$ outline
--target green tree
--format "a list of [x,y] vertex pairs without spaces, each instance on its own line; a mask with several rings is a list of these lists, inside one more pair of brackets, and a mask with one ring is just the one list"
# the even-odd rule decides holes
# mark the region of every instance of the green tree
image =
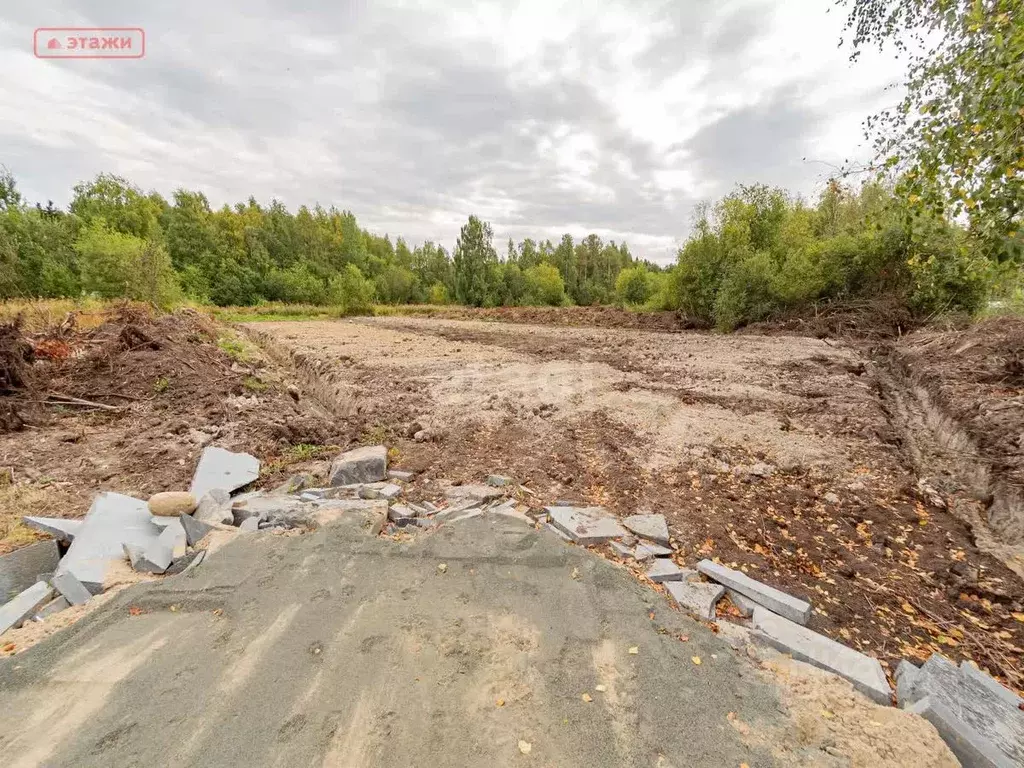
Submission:
[[635,266],[620,271],[615,283],[615,293],[619,302],[634,306],[642,305],[649,300],[655,288],[654,283],[648,270],[642,266]]
[[455,286],[457,299],[461,303],[473,306],[483,306],[487,298],[489,266],[497,261],[497,256],[492,243],[493,233],[489,224],[471,215],[466,225],[461,229],[454,253]]
[[529,303],[533,304],[557,306],[564,304],[566,298],[564,281],[558,269],[549,264],[541,264],[525,270],[524,275]]
[[852,33],[853,59],[866,47],[891,43],[907,57],[909,65],[905,98],[896,106],[867,121],[868,134],[875,136],[876,164],[900,178],[899,192],[916,211],[927,210],[938,217],[966,215],[972,231],[989,255],[998,259],[1019,258],[1024,250],[1021,228],[1024,211],[1024,17],[1019,0],[840,0],[850,11],[846,28]]
[[153,303],[159,306],[170,306],[180,295],[169,254],[158,240],[148,240],[111,229],[101,220],[96,220],[82,232],[75,244],[80,261],[82,286],[85,291],[106,298],[124,297]]

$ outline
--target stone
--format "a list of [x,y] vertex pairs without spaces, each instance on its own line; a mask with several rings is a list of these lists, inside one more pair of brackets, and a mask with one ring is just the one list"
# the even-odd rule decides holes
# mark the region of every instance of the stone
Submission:
[[206,555],[206,550],[200,550],[190,562],[185,567],[181,573],[186,573],[195,569],[204,559]]
[[500,505],[489,510],[487,510],[489,514],[497,515],[533,526],[535,522],[527,515],[518,509],[514,500],[511,499],[509,503]]
[[253,516],[243,520],[239,526],[239,530],[245,532],[255,532],[259,530],[260,516]]
[[246,520],[253,517],[258,517],[262,520],[281,521],[292,521],[307,516],[316,502],[304,502],[297,497],[281,496],[261,496],[249,497],[241,502],[235,501],[232,508],[234,525],[239,526]]
[[171,564],[164,573],[165,576],[177,575],[186,571],[196,559],[200,559],[205,554],[205,550],[199,550],[187,553],[182,557],[174,559]]
[[746,618],[750,618],[753,614],[754,609],[757,604],[736,591],[731,589],[727,589],[726,593],[732,603],[737,609],[741,617]]
[[919,670],[904,662],[897,669],[897,695],[900,706],[916,712],[931,722],[963,765],[1000,766],[1024,766],[1024,713],[1019,708],[1019,697],[979,670],[966,663],[957,668],[952,662],[938,654],[933,654]]
[[189,491],[195,499],[202,499],[210,490],[221,489],[229,493],[253,482],[259,478],[260,461],[248,453],[236,453],[217,447],[211,446],[204,449],[194,475]]
[[604,543],[624,536],[626,532],[615,519],[607,515],[602,507],[570,507],[552,506],[545,508],[553,526],[560,530],[574,542],[587,545]]
[[670,581],[679,581],[683,579],[685,572],[669,559],[656,559],[647,571],[646,576],[656,583],[662,583]]
[[674,601],[681,607],[703,620],[713,620],[716,615],[715,611],[717,603],[725,592],[725,588],[718,584],[684,579],[682,580],[665,582],[665,586]]
[[387,450],[384,445],[357,448],[343,453],[335,459],[330,468],[329,475],[330,486],[338,486],[359,483],[370,483],[384,480],[387,475]]
[[408,506],[397,504],[390,507],[388,514],[388,519],[400,527],[413,524],[418,516],[417,512]]
[[448,499],[454,502],[460,502],[471,501],[482,502],[501,497],[503,492],[487,485],[477,484],[468,484],[450,487],[445,494]]
[[438,521],[428,518],[416,518],[414,522],[418,527],[422,528],[427,529],[435,527],[439,524]]
[[544,524],[546,528],[554,533],[562,539],[567,542],[571,542],[572,538],[567,534],[554,525],[550,522]]
[[102,591],[109,564],[123,560],[123,546],[127,544],[143,551],[158,540],[162,530],[152,523],[153,518],[145,501],[115,493],[105,492],[97,495],[70,547],[60,563],[57,573],[70,572],[94,595]]
[[214,528],[210,525],[189,515],[180,515],[180,523],[185,533],[187,546],[194,546]]
[[395,498],[401,494],[403,489],[399,485],[392,483],[385,483],[378,491],[379,497],[385,499],[390,500]]
[[47,540],[28,545],[0,557],[0,600],[5,601],[19,594],[37,582],[42,574],[52,574],[57,568],[61,557],[56,540]]
[[811,614],[811,606],[808,602],[801,600],[755,580],[743,573],[726,567],[706,559],[698,562],[697,569],[707,577],[741,594],[773,612],[802,625],[807,625]]
[[610,547],[615,554],[621,558],[628,559],[633,557],[634,549],[617,541],[610,542]]
[[859,690],[877,703],[884,705],[890,704],[891,691],[880,663],[876,660],[774,613],[759,605],[753,611],[753,625],[758,631],[755,638],[794,658],[834,673],[849,680]]
[[42,621],[55,614],[70,607],[69,601],[63,596],[58,596],[41,607],[35,614],[34,619],[38,621]]
[[387,474],[387,479],[396,480],[403,482],[411,482],[415,477],[415,473],[410,471],[398,470],[389,470]]
[[52,580],[52,586],[72,605],[78,605],[83,604],[91,598],[91,594],[81,582],[71,572],[63,572],[55,575]]
[[228,491],[223,489],[212,489],[201,498],[195,511],[192,516],[196,520],[206,524],[233,524],[232,500]]
[[175,519],[170,524],[165,527],[158,540],[165,545],[170,545],[172,550],[172,560],[183,557],[186,551],[187,545],[187,535],[185,530],[179,519]]
[[196,509],[197,501],[191,493],[170,491],[154,494],[148,501],[148,506],[150,511],[154,516],[176,518],[182,514],[190,514]]
[[635,546],[633,555],[636,560],[641,561],[649,560],[658,557],[666,557],[671,556],[673,552],[670,548],[648,543],[640,543]]
[[0,636],[9,629],[18,627],[25,621],[35,615],[39,608],[49,602],[55,591],[44,581],[38,581],[20,593],[0,607]]
[[499,475],[489,475],[486,479],[486,484],[493,487],[504,487],[511,484],[513,482],[511,478]]
[[664,516],[659,514],[643,514],[626,517],[622,522],[623,526],[641,538],[652,541],[665,547],[669,546],[669,532]]
[[483,509],[474,509],[447,520],[448,523],[454,523],[477,517],[483,514]]
[[57,518],[27,516],[22,518],[26,526],[47,533],[63,543],[70,544],[83,525],[83,520],[69,520]]
[[823,499],[827,502],[834,505],[839,503],[840,500],[837,494],[831,492],[824,494]]

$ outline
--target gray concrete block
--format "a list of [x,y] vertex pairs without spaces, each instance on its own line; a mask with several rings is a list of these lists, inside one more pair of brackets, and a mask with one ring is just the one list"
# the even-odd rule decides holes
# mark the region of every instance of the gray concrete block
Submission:
[[174,553],[177,536],[173,529],[169,528],[158,539],[143,550],[142,565],[135,569],[155,573],[163,573],[174,559]]
[[696,581],[683,580],[679,581],[667,581],[665,586],[671,596],[678,605],[703,620],[713,620],[716,615],[715,611],[717,603],[725,593],[725,588],[718,584]]
[[646,573],[647,577],[656,583],[662,583],[670,581],[679,581],[683,579],[685,574],[673,561],[669,559],[660,558],[654,560]]
[[104,492],[96,497],[80,529],[58,568],[58,573],[70,572],[93,594],[101,593],[109,563],[123,561],[123,545],[128,544],[144,551],[158,539],[161,529],[154,525],[146,502],[116,493]]
[[39,621],[44,621],[45,619],[70,607],[69,601],[63,596],[58,596],[47,603],[37,610],[33,618]]
[[232,506],[233,524],[240,527],[245,520],[254,517],[264,520],[278,521],[283,520],[292,520],[303,516],[311,510],[310,503],[304,502],[297,497],[260,495],[261,496],[251,496],[242,501],[235,501]]
[[172,560],[185,556],[187,545],[187,534],[179,518],[175,518],[170,524],[166,526],[158,539],[158,541],[171,547],[172,556]]
[[487,511],[488,514],[495,515],[521,522],[527,525],[533,526],[535,521],[517,508],[514,503],[510,505],[503,504]]
[[71,605],[79,605],[85,603],[90,599],[91,595],[84,585],[70,572],[62,572],[55,575],[52,580],[52,585]]
[[0,607],[0,635],[9,629],[18,627],[25,621],[33,617],[40,607],[49,602],[55,591],[45,581],[39,581],[26,589]]
[[736,591],[731,589],[727,589],[726,593],[732,603],[737,609],[742,617],[747,618],[751,617],[757,604]]
[[52,536],[57,540],[67,544],[71,543],[83,524],[83,520],[69,520],[57,518],[26,516],[22,519],[26,526],[46,533]]
[[196,499],[202,499],[210,490],[219,489],[231,492],[257,480],[259,476],[260,461],[248,453],[236,453],[212,446],[204,449],[195,472],[189,491]]
[[385,499],[390,500],[395,498],[401,494],[403,490],[401,486],[393,483],[384,483],[378,491],[379,497]]
[[48,540],[30,544],[0,557],[0,601],[5,601],[14,597],[37,582],[41,574],[52,574],[58,566],[60,558],[59,548],[56,541]]
[[478,508],[463,513],[457,516],[448,519],[447,523],[454,523],[477,517],[483,514],[483,510]]
[[665,547],[669,546],[669,532],[664,516],[659,514],[643,514],[626,517],[622,522],[623,526],[641,538],[652,541]]
[[199,501],[198,505],[192,516],[195,520],[208,524],[233,524],[232,500],[229,492],[223,489],[211,489]]
[[617,541],[610,542],[610,547],[613,552],[621,558],[628,559],[632,559],[634,550],[630,547],[623,544]]
[[384,445],[357,448],[343,453],[336,458],[332,464],[329,473],[329,482],[332,487],[360,483],[370,483],[384,480],[387,475],[387,450]]
[[568,536],[574,542],[587,545],[604,543],[624,536],[626,532],[615,519],[607,515],[606,511],[600,507],[570,507],[552,506],[546,508],[551,524]]
[[915,698],[913,692],[916,680],[919,674],[919,669],[913,664],[903,659],[898,665],[895,673],[896,685],[896,692],[897,704],[902,707],[908,706],[914,702]]
[[415,520],[419,515],[415,510],[406,505],[397,504],[391,506],[388,511],[388,519],[400,527],[415,524]]
[[486,484],[497,488],[504,487],[511,484],[513,482],[511,478],[504,476],[491,474],[486,479]]
[[754,608],[753,625],[759,632],[757,637],[783,653],[790,654],[796,659],[837,674],[853,683],[856,688],[879,704],[890,704],[891,691],[880,662],[761,607]]
[[182,515],[180,519],[180,523],[185,533],[187,546],[194,546],[214,528],[210,525],[197,519],[190,515]]
[[995,697],[1002,700],[1011,708],[1019,708],[1024,703],[1024,699],[983,671],[972,661],[961,661],[960,668],[961,676],[973,680],[985,688]]
[[1010,758],[983,735],[957,717],[954,709],[944,703],[925,696],[906,709],[929,721],[934,727],[964,768],[1020,768],[1024,763]]
[[634,558],[639,561],[650,560],[657,557],[666,557],[671,556],[673,552],[670,548],[651,543],[637,543],[633,552]]
[[239,526],[239,530],[245,532],[255,532],[259,530],[260,517],[254,516],[243,520]]
[[550,521],[544,525],[548,530],[556,534],[560,538],[567,542],[571,542],[572,538],[567,534],[554,525]]
[[389,470],[387,474],[388,479],[401,481],[402,482],[411,482],[415,477],[415,473],[410,471],[398,470]]
[[809,603],[753,579],[740,571],[734,570],[705,559],[698,563],[697,569],[707,577],[741,594],[773,612],[802,625],[806,625],[811,615],[811,607]]
[[501,490],[487,485],[479,484],[467,484],[451,487],[445,492],[445,496],[453,503],[460,503],[468,501],[482,502],[501,497],[503,493]]

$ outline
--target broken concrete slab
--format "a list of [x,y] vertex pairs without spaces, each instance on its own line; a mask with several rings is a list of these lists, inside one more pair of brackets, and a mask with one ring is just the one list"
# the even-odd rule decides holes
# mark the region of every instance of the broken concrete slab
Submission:
[[550,518],[550,523],[569,537],[574,542],[586,545],[604,543],[623,536],[627,533],[614,518],[610,517],[602,507],[572,507],[552,506],[545,508]]
[[192,516],[196,520],[206,524],[233,524],[232,500],[229,491],[222,489],[212,489],[201,498],[195,511]]
[[665,547],[669,546],[669,532],[664,516],[659,514],[641,514],[627,517],[621,521],[623,526],[641,538],[652,541]]
[[52,574],[58,566],[60,558],[59,548],[55,540],[47,540],[28,545],[0,557],[0,601],[7,601],[30,587],[38,581],[40,576]]
[[172,560],[185,556],[187,545],[187,535],[185,530],[179,519],[175,519],[165,527],[158,540],[166,545],[170,545],[172,550]]
[[219,489],[231,492],[257,480],[259,476],[260,461],[255,457],[246,453],[236,453],[217,447],[211,446],[204,449],[194,475],[189,491],[195,499],[202,499],[210,490]]
[[96,497],[70,547],[58,566],[57,573],[70,572],[93,594],[101,593],[109,564],[123,560],[123,545],[128,544],[144,551],[160,537],[161,529],[154,525],[146,502],[122,494],[103,492]]
[[490,510],[487,510],[488,514],[497,515],[511,519],[533,526],[535,521],[516,507],[514,502],[511,504],[502,504]]
[[42,621],[51,616],[70,607],[69,601],[63,596],[58,596],[47,603],[37,610],[33,618],[38,621]]
[[479,484],[467,484],[450,487],[445,493],[446,498],[454,502],[463,502],[470,501],[483,502],[503,496],[503,492],[496,488],[487,485]]
[[554,525],[550,522],[543,524],[548,530],[556,534],[560,538],[567,542],[571,542],[572,538],[567,534]]
[[974,662],[963,660],[960,665],[961,676],[972,679],[988,690],[994,696],[1004,701],[1009,707],[1021,709],[1024,699],[1013,691],[1001,684],[990,675],[983,671]]
[[235,501],[232,506],[233,522],[238,527],[246,520],[253,517],[271,521],[290,520],[303,516],[310,511],[311,505],[318,502],[304,502],[297,497],[285,496],[267,496],[250,497],[242,502]]
[[455,523],[474,518],[483,514],[483,510],[478,508],[469,511],[447,520],[448,523]]
[[194,546],[214,528],[210,525],[189,515],[181,515],[180,522],[186,537],[186,544],[189,546]]
[[337,486],[360,483],[370,483],[384,480],[387,475],[387,450],[385,446],[380,445],[359,448],[345,452],[338,456],[331,465],[329,473],[329,482],[331,486]]
[[415,477],[415,473],[410,471],[398,470],[389,470],[387,474],[387,479],[397,480],[403,482],[411,482]]
[[85,603],[91,598],[91,594],[81,582],[70,572],[62,572],[55,575],[52,580],[52,586],[72,605],[79,605]]
[[4,604],[0,609],[0,635],[9,629],[17,627],[30,618],[53,597],[54,591],[50,585],[43,581],[38,581]]
[[753,625],[760,632],[754,636],[780,651],[791,655],[796,659],[837,674],[853,683],[856,688],[878,703],[886,706],[890,703],[891,691],[880,663],[876,660],[774,613],[759,605],[753,611]]
[[697,569],[707,577],[743,595],[773,612],[799,624],[806,625],[811,615],[811,604],[757,581],[743,573],[705,559],[698,563]]
[[718,602],[725,592],[725,588],[718,584],[699,581],[684,580],[665,582],[665,586],[674,601],[681,607],[703,620],[713,620],[716,615],[715,610]]
[[614,553],[620,557],[620,558],[629,559],[633,557],[634,552],[633,548],[621,543],[617,541],[610,542],[610,547]]
[[403,490],[401,486],[393,483],[385,483],[378,491],[381,498],[389,500],[395,498],[401,494]]
[[25,525],[53,536],[57,540],[67,544],[71,543],[83,524],[82,520],[69,520],[58,518],[27,516],[22,518]]
[[684,578],[685,572],[669,559],[660,558],[655,560],[647,571],[646,576],[656,583],[662,583],[672,581],[679,581]]
[[259,524],[262,518],[256,516],[245,518],[238,527],[241,532],[255,532],[259,530]]
[[757,604],[736,591],[731,589],[727,589],[726,593],[732,603],[738,611],[740,616],[744,618],[752,617],[755,606],[757,608]]
[[513,482],[511,478],[504,476],[491,474],[487,476],[486,481],[485,481],[487,485],[498,488],[507,486]]
[[658,557],[670,557],[674,551],[667,547],[651,543],[638,543],[633,551],[633,555],[636,560],[641,561],[649,560]]
[[397,504],[390,507],[388,514],[388,519],[400,527],[414,524],[418,515],[417,511],[406,505]]
[[897,694],[900,706],[916,711],[930,721],[964,765],[1002,766],[1007,765],[1024,765],[1024,713],[1019,708],[1018,697],[978,670],[962,664],[959,668],[940,654],[933,654],[919,670],[906,662],[899,666]]

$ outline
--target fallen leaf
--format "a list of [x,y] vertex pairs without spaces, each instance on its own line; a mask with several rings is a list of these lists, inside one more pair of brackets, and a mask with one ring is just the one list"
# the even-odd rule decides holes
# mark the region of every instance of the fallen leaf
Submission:
[[529,754],[532,749],[532,744],[523,740],[518,740],[518,748],[522,754]]
[[636,646],[629,648],[628,653],[631,655],[637,655],[639,652],[639,648]]
[[584,702],[589,703],[593,700],[589,693],[584,692],[581,696],[581,698]]
[[701,665],[702,662],[700,657],[698,656],[693,656],[692,655],[691,660],[695,665]]
[[607,690],[607,686],[603,685],[604,684],[600,684],[595,686],[595,690],[599,692],[604,692]]
[[502,699],[498,699],[496,702],[496,706],[498,707],[502,707],[505,705],[505,701],[502,697]]
[[223,609],[219,608],[214,610],[213,609],[212,614],[215,616],[221,616],[223,613]]
[[1024,613],[1021,613],[1015,612],[1011,614],[1014,619],[1019,622],[1024,623]]
[[901,606],[902,610],[908,614],[916,614],[916,609],[911,605],[907,602],[903,602]]
[[2,649],[3,652],[11,652],[15,650],[17,644],[11,642],[4,645]]
[[446,573],[448,567],[446,563],[442,563],[437,566],[437,570],[441,573]]

